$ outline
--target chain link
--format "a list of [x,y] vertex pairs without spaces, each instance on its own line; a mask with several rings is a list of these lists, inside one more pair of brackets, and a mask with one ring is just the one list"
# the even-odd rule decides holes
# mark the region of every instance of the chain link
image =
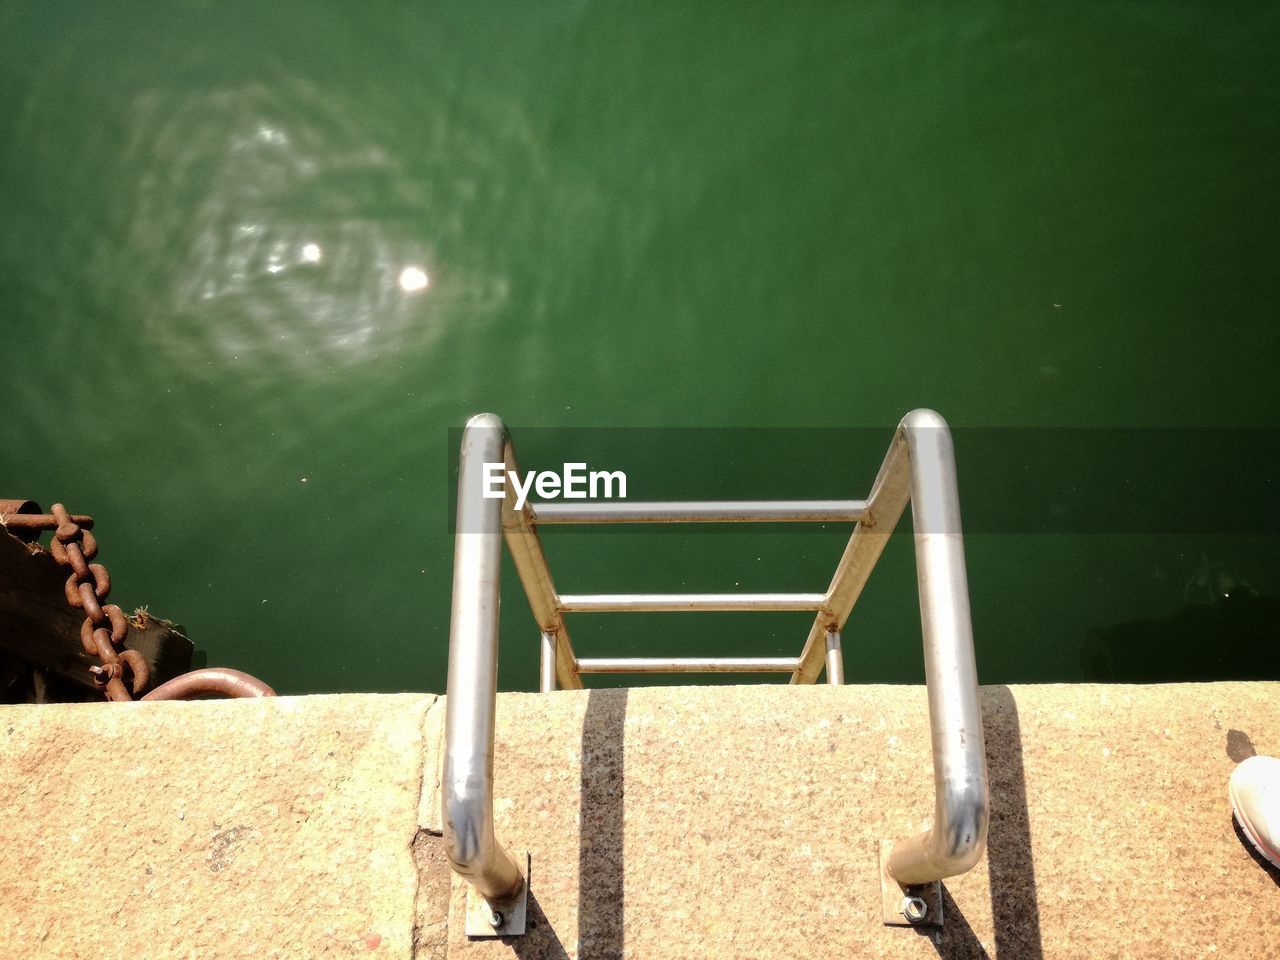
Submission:
[[68,605],[85,613],[80,632],[82,645],[87,653],[98,657],[101,663],[90,668],[98,685],[111,701],[128,701],[144,692],[150,681],[150,666],[139,651],[123,648],[129,632],[129,621],[119,606],[101,603],[110,593],[111,581],[104,565],[92,562],[98,551],[97,541],[91,532],[72,520],[63,504],[55,503],[50,510],[57,523],[50,544],[50,552],[57,563],[71,570],[64,587]]

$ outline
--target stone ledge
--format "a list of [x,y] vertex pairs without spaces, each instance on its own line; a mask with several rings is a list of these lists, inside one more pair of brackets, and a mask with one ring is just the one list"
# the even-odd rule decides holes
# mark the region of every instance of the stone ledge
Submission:
[[406,696],[323,696],[245,701],[0,707],[0,903],[0,956],[65,958],[214,957],[411,957],[417,875],[411,854],[423,767],[423,721],[434,696]]
[[992,817],[988,854],[973,872],[946,882],[947,927],[937,937],[881,925],[877,866],[878,841],[922,830],[932,818],[932,778],[924,689],[917,687],[752,687],[614,689],[499,698],[495,804],[499,838],[506,846],[532,851],[535,930],[520,941],[468,941],[461,933],[462,882],[453,880],[449,958],[752,957],[806,960],[860,956],[917,958],[1280,957],[1280,889],[1236,838],[1226,794],[1229,737],[1250,736],[1261,752],[1280,753],[1280,683],[984,688],[982,694],[990,769]]
[[461,882],[450,876],[439,842],[438,777],[444,701],[430,696],[332,696],[178,704],[0,707],[0,957],[153,957],[617,957],[920,958],[1280,957],[1280,876],[1263,869],[1234,834],[1225,783],[1243,750],[1280,753],[1280,682],[1151,686],[989,687],[982,691],[992,789],[990,852],[973,872],[946,883],[947,926],[939,938],[881,926],[876,871],[878,842],[921,829],[933,814],[924,689],[916,687],[740,687],[613,689],[499,697],[495,800],[499,839],[533,854],[533,932],[518,941],[469,941],[461,934]]

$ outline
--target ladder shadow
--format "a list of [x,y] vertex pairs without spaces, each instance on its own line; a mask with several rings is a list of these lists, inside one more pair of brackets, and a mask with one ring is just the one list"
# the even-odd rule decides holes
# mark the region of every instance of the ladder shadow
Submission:
[[536,896],[534,885],[537,881],[531,876],[527,910],[527,934],[522,937],[503,938],[503,942],[510,946],[515,956],[521,960],[568,960],[569,956],[546,915]]
[[628,698],[628,688],[589,689],[581,742],[580,834],[579,838],[578,955],[605,960],[623,957],[625,922],[624,867],[625,718]]
[[[614,960],[623,956],[625,921],[624,870],[624,727],[628,689],[590,689],[583,723],[580,754],[579,837],[577,947],[574,955],[600,960]],[[1019,960],[1043,960],[1018,710],[1009,688],[998,686],[981,688],[990,785],[991,818],[987,855],[996,955]],[[990,955],[943,884],[945,926],[940,941],[924,928],[916,932],[928,938],[939,956],[948,960],[987,960]],[[562,960],[570,955],[534,897],[537,882],[531,878],[530,936],[508,940],[518,958]]]
[[[595,960],[612,960],[623,957],[625,920],[624,882],[624,814],[625,762],[624,725],[628,696],[627,688],[588,690],[580,746],[579,837],[577,946],[571,954]],[[536,896],[537,878],[531,875],[528,909],[528,934],[523,937],[503,938],[520,960],[567,960],[571,953],[547,917]]]

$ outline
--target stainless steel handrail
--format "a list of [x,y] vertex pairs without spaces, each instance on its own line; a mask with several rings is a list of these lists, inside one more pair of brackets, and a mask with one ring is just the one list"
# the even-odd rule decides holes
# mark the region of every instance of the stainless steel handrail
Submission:
[[[886,869],[902,885],[922,884],[966,872],[985,850],[988,820],[988,789],[952,438],[944,418],[930,410],[915,410],[901,420],[867,501],[848,501],[524,504],[518,509],[509,486],[504,500],[483,498],[483,464],[505,461],[507,471],[518,472],[510,439],[500,418],[486,413],[470,419],[464,432],[460,466],[446,729],[443,802],[446,848],[451,864],[492,907],[519,895],[525,883],[515,860],[494,837],[492,776],[501,547],[498,534],[505,538],[541,634],[540,690],[581,686],[581,673],[700,672],[791,672],[791,683],[814,683],[825,667],[828,683],[844,683],[840,632],[908,502],[912,507],[935,784],[935,818],[931,829],[893,844]],[[535,528],[540,523],[827,522],[852,519],[856,525],[827,590],[824,594],[558,595]],[[577,659],[563,619],[565,611],[812,610],[818,611],[799,658]]]
[[463,436],[460,461],[442,782],[442,816],[446,855],[452,865],[496,911],[520,894],[525,882],[514,857],[496,841],[493,814],[493,765],[499,620],[503,501],[467,494],[481,489],[483,464],[502,460],[507,440],[505,427],[497,416],[482,414],[470,420]]
[[[935,791],[935,818],[929,830],[894,843],[886,869],[903,885],[924,884],[964,873],[976,864],[986,848],[989,813],[987,770],[961,525],[953,440],[944,418],[930,410],[915,410],[902,419],[881,472],[886,482],[877,484],[886,498],[899,489],[898,477],[905,473],[909,478],[930,725]],[[897,519],[904,507],[886,499],[885,515]]]

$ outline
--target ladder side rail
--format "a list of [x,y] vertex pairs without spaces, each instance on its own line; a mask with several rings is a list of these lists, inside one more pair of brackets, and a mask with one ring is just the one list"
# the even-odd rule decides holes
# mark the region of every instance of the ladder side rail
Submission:
[[498,417],[484,413],[469,420],[462,438],[459,478],[442,780],[442,816],[445,853],[452,866],[494,909],[521,896],[525,881],[514,857],[495,840],[493,804],[493,774],[502,537],[502,501],[481,496],[483,463],[501,461],[507,429]]
[[[542,638],[541,646],[543,665],[540,669],[540,690],[545,693],[555,689],[581,689],[583,685],[578,673],[577,662],[561,605],[535,524],[533,511],[528,502],[517,510],[516,497],[511,484],[506,484],[502,515],[502,532]],[[502,456],[508,475],[519,475],[513,444],[507,435]]]
[[989,798],[983,724],[979,699],[953,441],[945,420],[932,410],[915,410],[904,417],[895,436],[895,446],[902,450],[909,465],[914,538],[934,776],[935,812],[932,827],[921,833],[894,843],[887,864],[888,873],[902,885],[930,883],[969,871],[981,857],[986,847],[989,816]]
[[866,501],[864,516],[857,523],[841,557],[826,593],[823,607],[818,613],[811,627],[790,682],[794,684],[815,683],[825,664],[828,633],[840,634],[882,553],[910,498],[909,472],[906,449],[899,441],[899,432],[894,437]]

